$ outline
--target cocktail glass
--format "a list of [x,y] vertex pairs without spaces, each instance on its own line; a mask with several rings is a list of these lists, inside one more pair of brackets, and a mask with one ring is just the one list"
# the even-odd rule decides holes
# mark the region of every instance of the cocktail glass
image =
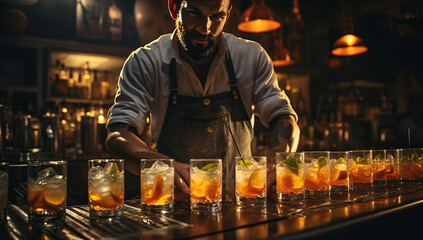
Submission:
[[7,211],[8,196],[8,192],[9,184],[8,186],[9,180],[9,163],[7,162],[0,162],[0,223],[4,222],[6,221]]
[[265,156],[254,156],[252,157],[236,157],[235,178],[235,185],[236,201],[237,205],[242,207],[247,206],[262,206],[266,205],[267,199],[267,163]]
[[356,150],[352,151],[349,151],[347,165],[348,163],[348,172],[349,176],[350,192],[361,195],[365,194],[369,194],[373,193],[373,163],[372,152],[369,150]]
[[400,171],[399,172],[401,184],[418,184],[422,183],[423,177],[423,149],[419,148],[407,148],[405,149],[399,149],[399,167]]
[[88,193],[90,209],[90,218],[101,218],[118,217],[123,215],[124,195],[124,159],[93,159],[88,161]]
[[330,172],[329,153],[328,151],[308,151],[304,153],[305,170],[304,179],[305,193],[306,197],[314,198],[318,198],[321,200],[329,200],[330,192],[330,180],[329,176]]
[[397,149],[387,149],[386,152],[386,174],[388,190],[392,189],[393,190],[397,190],[400,184],[399,177],[399,150]]
[[222,200],[222,163],[221,159],[190,159],[190,188],[191,210],[195,211],[208,212],[216,212],[221,210]]
[[377,192],[386,192],[387,190],[386,166],[386,150],[372,150],[373,164],[373,171],[374,191]]
[[67,183],[67,161],[28,161],[27,178],[28,176],[28,195],[29,217],[29,223],[36,225],[50,226],[61,222],[65,219],[66,213]]
[[329,151],[330,167],[330,181],[331,189],[330,193],[331,197],[344,196],[348,196],[349,184],[349,179],[348,175],[347,166],[348,152],[344,151]]
[[174,159],[141,159],[141,206],[142,212],[149,213],[147,212],[165,213],[173,211],[174,205]]
[[303,153],[297,153],[277,152],[276,155],[276,176],[277,198],[278,202],[281,203],[285,202],[289,203],[300,202],[305,199],[304,182],[304,157]]

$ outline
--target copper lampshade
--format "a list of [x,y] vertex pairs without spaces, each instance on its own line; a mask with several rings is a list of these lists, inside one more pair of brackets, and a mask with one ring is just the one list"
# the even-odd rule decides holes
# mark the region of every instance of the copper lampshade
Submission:
[[264,4],[264,0],[254,0],[252,6],[247,9],[242,15],[240,24],[238,26],[239,31],[247,32],[256,33],[272,31],[277,29],[282,25],[277,21],[277,17],[275,13],[272,9],[268,7]]
[[351,56],[361,54],[367,52],[368,48],[367,47],[362,39],[352,34],[346,34],[337,40],[334,44],[333,49],[331,52],[333,55],[340,56]]

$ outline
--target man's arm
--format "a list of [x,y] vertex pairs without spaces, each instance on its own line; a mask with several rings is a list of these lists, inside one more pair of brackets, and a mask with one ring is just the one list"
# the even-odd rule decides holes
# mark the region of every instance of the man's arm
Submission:
[[291,115],[282,115],[272,120],[270,124],[271,132],[269,146],[269,151],[267,152],[268,166],[269,171],[268,174],[268,189],[276,181],[275,162],[276,152],[294,152],[297,150],[300,137],[300,130],[293,116]]
[[[147,158],[145,159],[150,159],[154,158],[158,159],[169,158],[169,157],[163,154],[151,150],[146,143],[145,143],[129,130],[127,125],[114,129],[109,130],[108,135],[106,141],[107,150],[112,157],[119,157],[125,159],[125,169],[126,169],[133,174],[138,175],[140,174],[140,159]],[[188,194],[189,194],[189,188],[187,184],[189,181],[189,165],[180,163],[175,161],[174,163],[175,173],[175,184],[179,189]]]
[[291,115],[282,115],[277,117],[271,121],[270,125],[271,131],[270,141],[269,146],[272,151],[279,152],[294,152],[297,150],[300,137],[300,130],[293,116]]

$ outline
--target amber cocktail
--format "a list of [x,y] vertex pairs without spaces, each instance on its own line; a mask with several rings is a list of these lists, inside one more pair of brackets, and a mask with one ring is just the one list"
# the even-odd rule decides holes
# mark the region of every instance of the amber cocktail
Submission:
[[385,165],[386,170],[386,174],[388,189],[389,191],[389,188],[394,189],[399,187],[399,160],[398,162],[399,156],[398,157],[399,152],[398,149],[387,149],[386,152],[386,167]]
[[30,224],[48,225],[52,225],[64,219],[66,214],[67,182],[67,161],[28,161],[28,195],[29,217]]
[[89,160],[88,185],[88,193],[90,209],[90,217],[94,218],[107,217],[117,217],[123,215],[124,193],[124,159],[95,159],[93,160]]
[[387,188],[387,178],[386,173],[387,175],[386,160],[386,150],[372,150],[373,164],[373,180],[374,190],[378,192],[386,192]]
[[221,159],[190,159],[190,187],[191,209],[195,211],[215,212],[221,210],[222,194],[222,166]]
[[261,156],[257,157],[243,157],[241,160],[241,157],[236,157],[237,164],[235,168],[235,178],[236,184],[235,188],[236,196],[236,201],[238,206],[255,206],[253,205],[261,206],[266,205],[267,197],[267,162],[265,156]]
[[173,211],[174,203],[174,159],[141,159],[141,206],[142,212],[146,213],[151,212],[164,213]]
[[399,149],[399,164],[400,172],[399,170],[400,179],[402,184],[418,184],[422,183],[423,179],[423,149],[417,148],[410,148],[406,149]]
[[372,154],[370,150],[359,150],[355,151],[350,151],[348,157],[348,170],[350,187],[350,191],[356,194],[368,194],[373,193],[373,161]]
[[330,191],[330,181],[329,176],[330,172],[329,160],[329,151],[311,151],[309,152],[304,152],[305,171],[304,176],[305,196],[313,198],[318,197],[321,199],[329,199]]
[[347,195],[348,193],[349,178],[348,177],[347,166],[348,152],[342,151],[332,151],[329,153],[330,163],[330,178],[331,192],[331,196],[342,195]]
[[304,187],[304,160],[303,153],[293,153],[277,152],[276,155],[276,174],[277,198],[279,203],[288,202],[292,203],[304,200],[305,196]]

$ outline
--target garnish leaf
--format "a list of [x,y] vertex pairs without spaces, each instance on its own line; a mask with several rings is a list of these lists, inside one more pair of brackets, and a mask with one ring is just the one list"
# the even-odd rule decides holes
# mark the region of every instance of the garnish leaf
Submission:
[[367,160],[362,157],[357,157],[357,161],[356,162],[360,164],[366,164],[369,162]]
[[253,162],[248,158],[240,158],[242,159],[238,161],[238,165],[243,167],[253,165]]
[[298,166],[297,159],[294,157],[288,157],[287,159],[280,162],[280,166],[283,167],[287,167],[293,172],[296,174],[298,174]]
[[208,164],[202,167],[201,170],[203,171],[207,171],[211,169],[217,168],[219,165],[218,163],[212,163]]
[[374,160],[378,160],[378,161],[382,160],[382,155],[383,154],[379,153],[374,157]]

